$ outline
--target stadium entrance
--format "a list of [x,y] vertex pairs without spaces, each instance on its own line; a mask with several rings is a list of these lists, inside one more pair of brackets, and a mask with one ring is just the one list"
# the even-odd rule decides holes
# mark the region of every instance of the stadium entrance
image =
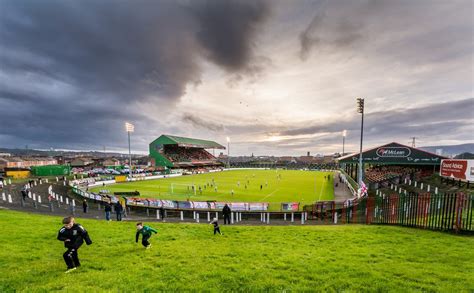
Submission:
[[213,141],[189,138],[167,135],[162,135],[149,145],[149,155],[152,159],[152,164],[154,167],[167,169],[172,168],[188,169],[197,170],[202,169],[223,167],[223,164],[220,162],[209,152],[205,149],[225,149],[225,147]]
[[[364,181],[370,185],[369,189],[377,189],[381,187],[386,187],[392,183],[397,184],[405,179],[412,180],[418,180],[422,177],[431,175],[438,170],[442,159],[446,159],[445,157],[394,142],[380,146],[362,152],[363,161]],[[359,152],[341,157],[337,159],[342,169],[351,177],[357,181],[357,174],[359,159]]]

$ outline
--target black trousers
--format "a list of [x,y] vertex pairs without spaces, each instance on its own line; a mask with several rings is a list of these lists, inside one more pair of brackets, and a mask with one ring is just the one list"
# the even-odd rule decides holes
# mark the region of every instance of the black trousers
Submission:
[[143,236],[142,239],[142,245],[146,247],[150,245],[149,241],[148,241],[151,236],[152,235],[145,235],[147,236]]
[[69,269],[80,266],[80,262],[78,258],[77,248],[68,248],[68,249],[63,255],[63,257],[68,269]]
[[230,224],[230,215],[228,214],[224,214],[224,224]]
[[215,227],[214,230],[214,235],[217,233],[221,234],[220,229],[219,227]]
[[122,221],[122,212],[118,212],[117,211],[116,216],[117,221]]

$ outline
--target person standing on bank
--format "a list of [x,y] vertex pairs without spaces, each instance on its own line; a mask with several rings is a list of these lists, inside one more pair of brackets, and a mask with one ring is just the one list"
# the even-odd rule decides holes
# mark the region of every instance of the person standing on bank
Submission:
[[21,191],[23,201],[27,201],[26,200],[28,196],[28,192],[27,192],[26,188],[22,188]]
[[88,204],[86,199],[84,199],[82,204],[83,208],[83,213],[87,213],[88,209]]
[[224,221],[224,225],[226,224],[230,224],[230,220],[231,210],[229,206],[227,205],[229,204],[225,204],[225,205],[222,211],[223,213]]
[[109,202],[107,200],[104,204],[104,209],[107,222],[108,221],[112,220],[110,219],[110,215],[112,210],[112,208]]
[[120,202],[121,201],[117,201],[114,206],[115,207],[116,217],[117,221],[122,221],[123,206],[122,205]]
[[59,230],[57,238],[60,241],[64,241],[64,246],[68,249],[63,255],[64,260],[67,266],[67,270],[66,273],[69,273],[79,267],[80,263],[77,252],[80,247],[83,243],[85,239],[86,245],[91,245],[92,243],[87,231],[79,224],[75,223],[75,219],[72,217],[65,217],[62,222],[64,226]]
[[164,222],[165,218],[165,210],[163,206],[163,204],[160,208],[160,212],[159,210],[161,218]]

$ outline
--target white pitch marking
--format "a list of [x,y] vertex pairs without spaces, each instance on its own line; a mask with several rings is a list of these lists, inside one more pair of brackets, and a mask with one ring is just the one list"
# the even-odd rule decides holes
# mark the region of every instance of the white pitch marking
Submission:
[[320,194],[318,200],[319,202],[322,194],[322,192],[326,184],[326,180],[324,180],[322,187],[320,191]]
[[277,189],[275,190],[261,199],[259,200],[263,200],[272,195],[280,189]]

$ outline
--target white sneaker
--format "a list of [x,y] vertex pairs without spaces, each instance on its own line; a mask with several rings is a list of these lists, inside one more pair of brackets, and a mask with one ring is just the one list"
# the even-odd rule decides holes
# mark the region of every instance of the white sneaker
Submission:
[[65,273],[67,274],[70,273],[78,268],[75,267],[67,270],[66,271]]

